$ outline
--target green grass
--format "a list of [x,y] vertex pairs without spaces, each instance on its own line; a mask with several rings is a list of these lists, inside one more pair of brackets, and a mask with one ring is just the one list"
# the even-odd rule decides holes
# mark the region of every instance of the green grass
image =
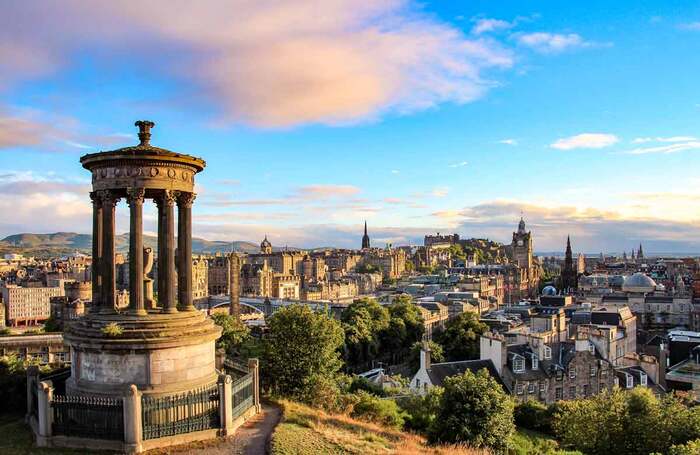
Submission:
[[509,455],[583,455],[577,451],[571,451],[561,450],[557,441],[553,438],[545,434],[529,430],[519,428],[511,439],[512,447],[509,451]]
[[16,415],[0,415],[0,454],[7,455],[75,455],[88,453],[84,450],[62,449],[42,449],[35,447],[32,434],[29,426],[24,423],[24,418]]

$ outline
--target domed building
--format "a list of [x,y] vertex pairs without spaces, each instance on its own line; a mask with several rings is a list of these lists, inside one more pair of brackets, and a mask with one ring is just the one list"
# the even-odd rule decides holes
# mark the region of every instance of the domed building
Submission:
[[644,273],[638,272],[630,276],[626,277],[621,288],[625,292],[638,293],[649,293],[653,292],[657,289],[657,285],[655,281]]
[[550,286],[545,286],[542,291],[542,295],[545,296],[553,296],[557,295],[558,291],[557,290],[554,286],[548,285]]

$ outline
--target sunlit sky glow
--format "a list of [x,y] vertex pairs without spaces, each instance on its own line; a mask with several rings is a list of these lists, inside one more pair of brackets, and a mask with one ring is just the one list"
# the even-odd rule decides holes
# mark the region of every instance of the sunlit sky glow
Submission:
[[[425,233],[438,231],[508,241],[522,211],[539,251],[562,251],[567,233],[578,252],[629,251],[643,241],[647,252],[700,252],[700,3],[691,1],[616,1],[559,2],[471,1],[216,1],[29,1],[4,4],[0,23],[0,233],[90,231],[89,174],[78,165],[80,155],[136,143],[134,119],[154,119],[153,144],[205,158],[209,166],[198,180],[194,235],[212,240],[261,240],[266,233],[274,245],[358,247],[365,218],[375,245],[419,243]],[[129,229],[125,204],[119,209],[118,230]],[[154,231],[155,208],[148,206],[146,230]]]

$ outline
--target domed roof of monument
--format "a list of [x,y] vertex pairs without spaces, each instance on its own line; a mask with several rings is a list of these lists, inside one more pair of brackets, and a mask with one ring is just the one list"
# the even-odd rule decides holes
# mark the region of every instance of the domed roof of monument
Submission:
[[557,295],[557,290],[554,286],[548,285],[543,288],[542,293],[543,296],[553,296]]
[[196,168],[199,173],[206,165],[205,161],[200,158],[190,155],[176,152],[166,149],[154,146],[150,143],[151,135],[151,129],[155,126],[154,122],[146,120],[139,120],[133,124],[139,128],[138,138],[140,142],[136,145],[124,147],[123,148],[84,155],[80,160],[84,167],[89,168],[89,164],[95,162],[120,158],[125,159],[165,159],[169,161],[176,161],[185,163]]
[[651,278],[645,274],[641,272],[637,272],[625,278],[622,287],[624,291],[635,292],[651,292],[655,290],[657,286],[656,282]]

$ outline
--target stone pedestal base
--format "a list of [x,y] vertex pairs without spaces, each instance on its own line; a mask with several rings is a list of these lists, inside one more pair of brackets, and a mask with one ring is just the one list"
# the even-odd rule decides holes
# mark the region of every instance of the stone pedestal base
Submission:
[[117,314],[89,314],[70,325],[65,335],[65,339],[72,349],[71,378],[66,382],[67,394],[122,396],[129,384],[135,384],[144,395],[167,395],[188,391],[214,383],[217,379],[215,364],[215,342],[222,330],[201,312],[194,311],[170,314],[154,313],[144,316]]

